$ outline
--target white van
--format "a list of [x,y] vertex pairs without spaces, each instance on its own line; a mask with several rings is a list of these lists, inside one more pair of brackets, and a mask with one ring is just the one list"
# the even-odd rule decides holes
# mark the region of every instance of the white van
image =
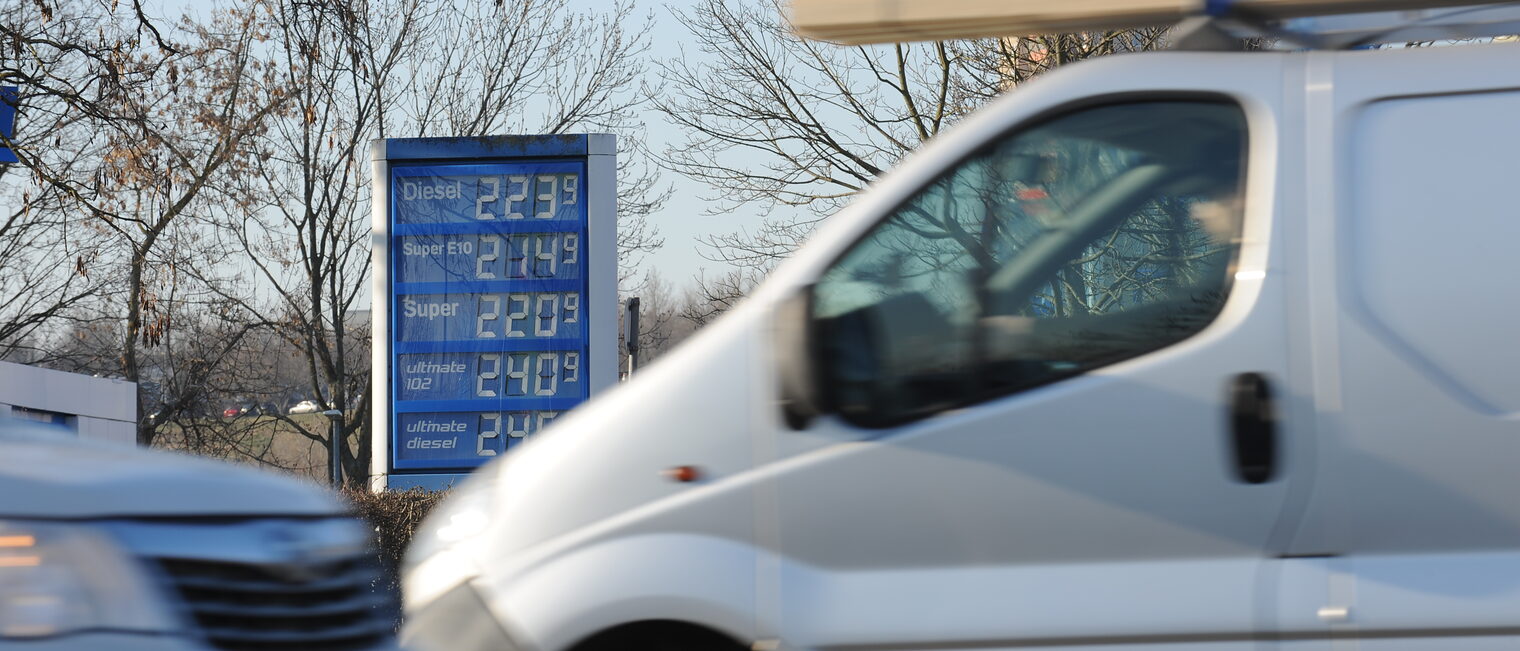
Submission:
[[851,651],[929,649],[1513,649],[1520,645],[1520,278],[1520,45],[1485,44],[1372,51],[1166,52],[1108,58],[1065,67],[996,102],[916,154],[834,218],[739,308],[627,384],[575,411],[547,434],[469,478],[421,531],[409,554],[404,642],[423,650],[754,649]]
[[95,441],[81,440],[51,429],[0,419],[0,651],[387,651],[396,649],[390,600],[374,591],[377,574],[366,528],[329,494],[304,482],[225,463]]

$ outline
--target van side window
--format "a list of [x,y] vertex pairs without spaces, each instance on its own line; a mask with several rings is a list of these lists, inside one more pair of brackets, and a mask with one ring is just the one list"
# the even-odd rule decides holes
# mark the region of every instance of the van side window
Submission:
[[834,264],[816,284],[812,313],[820,358],[820,381],[834,410],[858,426],[886,426],[1049,383],[1168,346],[1203,329],[1221,311],[1229,285],[1241,221],[1241,188],[1246,135],[1244,114],[1233,104],[1209,101],[1154,101],[1102,106],[1067,114],[1012,134],[948,172],[886,218]]

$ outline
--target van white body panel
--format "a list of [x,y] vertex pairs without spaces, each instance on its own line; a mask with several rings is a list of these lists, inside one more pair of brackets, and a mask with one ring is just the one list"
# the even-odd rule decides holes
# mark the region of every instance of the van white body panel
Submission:
[[[468,581],[521,646],[556,651],[620,624],[650,620],[687,620],[762,648],[855,650],[1008,648],[1201,649],[1327,649],[1354,638],[1370,648],[1509,648],[1520,641],[1520,403],[1520,315],[1509,259],[1520,234],[1512,155],[1520,149],[1520,49],[1483,46],[1354,53],[1161,53],[1109,58],[1063,68],[1000,100],[918,152],[829,221],[745,303],[630,382],[570,414],[551,431],[481,471],[492,483],[494,521],[485,533],[457,544],[469,567],[432,575],[426,559],[408,577],[410,610],[462,580]],[[1178,343],[1059,382],[884,429],[864,429],[829,414],[794,432],[777,409],[773,313],[777,303],[812,284],[881,219],[957,163],[1019,126],[1080,106],[1152,98],[1207,96],[1239,104],[1248,127],[1243,230],[1228,301],[1210,326]],[[1224,392],[1231,378],[1257,372],[1272,381],[1280,446],[1275,477],[1263,484],[1242,483],[1232,473]],[[660,471],[683,464],[703,470],[698,483],[673,483]]]
[[1335,137],[1310,140],[1311,160],[1329,161],[1321,204],[1309,207],[1308,243],[1315,297],[1306,310],[1314,327],[1297,352],[1315,358],[1316,437],[1321,441],[1312,498],[1293,546],[1298,553],[1336,553],[1339,558],[1295,560],[1294,583],[1318,600],[1284,607],[1280,619],[1287,632],[1322,628],[1314,613],[1324,605],[1349,608],[1350,618],[1336,626],[1340,634],[1361,637],[1365,648],[1511,649],[1520,639],[1520,504],[1520,476],[1513,470],[1520,448],[1514,337],[1520,314],[1509,308],[1520,294],[1512,280],[1511,243],[1520,231],[1509,150],[1520,143],[1520,76],[1512,65],[1520,47],[1493,45],[1313,56],[1321,104],[1308,110]]

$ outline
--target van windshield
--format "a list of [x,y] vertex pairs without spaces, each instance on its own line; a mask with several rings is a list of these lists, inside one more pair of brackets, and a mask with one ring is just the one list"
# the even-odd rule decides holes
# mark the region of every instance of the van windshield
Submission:
[[827,271],[817,285],[813,311],[821,346],[824,385],[839,413],[862,425],[890,424],[1053,381],[1163,347],[1202,329],[1222,308],[1240,228],[1240,190],[1246,126],[1240,109],[1228,103],[1188,101],[1118,104],[1074,112],[1015,133],[957,166],[895,211]]

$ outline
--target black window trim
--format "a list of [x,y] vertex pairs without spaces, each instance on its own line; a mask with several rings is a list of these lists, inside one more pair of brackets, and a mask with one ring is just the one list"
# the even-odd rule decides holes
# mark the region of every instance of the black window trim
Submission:
[[[805,324],[808,355],[812,360],[826,360],[814,317],[816,299],[813,294],[819,280],[866,240],[874,235],[880,224],[920,197],[922,193],[958,170],[969,161],[988,154],[1010,138],[1079,112],[1112,106],[1164,102],[1204,102],[1232,106],[1240,112],[1245,125],[1240,173],[1240,187],[1244,197],[1249,191],[1248,180],[1251,169],[1251,141],[1255,130],[1252,117],[1243,98],[1238,95],[1213,91],[1133,91],[1090,96],[1054,105],[1008,127],[944,166],[937,174],[916,186],[899,201],[876,214],[873,223],[842,247],[802,289],[808,293]],[[873,439],[887,438],[895,434],[887,431],[908,424],[926,421],[948,413],[992,403],[1002,398],[1025,393],[1088,374],[1094,369],[1076,370],[1071,373],[1053,376],[1047,381],[1010,390],[998,389],[969,393],[965,399],[936,410],[860,423],[836,409],[833,388],[825,374],[823,363],[810,364],[811,385],[819,394],[825,414],[832,414],[838,422],[856,430],[879,433],[869,437]],[[1209,325],[1183,339],[1116,360],[1097,368],[1103,368],[1164,350],[1194,338],[1218,321],[1217,314]],[[1220,308],[1222,313],[1234,295],[1234,274],[1227,274],[1223,287],[1225,294]],[[1227,268],[1237,269],[1242,249],[1237,247]],[[1242,233],[1246,226],[1242,215]]]

